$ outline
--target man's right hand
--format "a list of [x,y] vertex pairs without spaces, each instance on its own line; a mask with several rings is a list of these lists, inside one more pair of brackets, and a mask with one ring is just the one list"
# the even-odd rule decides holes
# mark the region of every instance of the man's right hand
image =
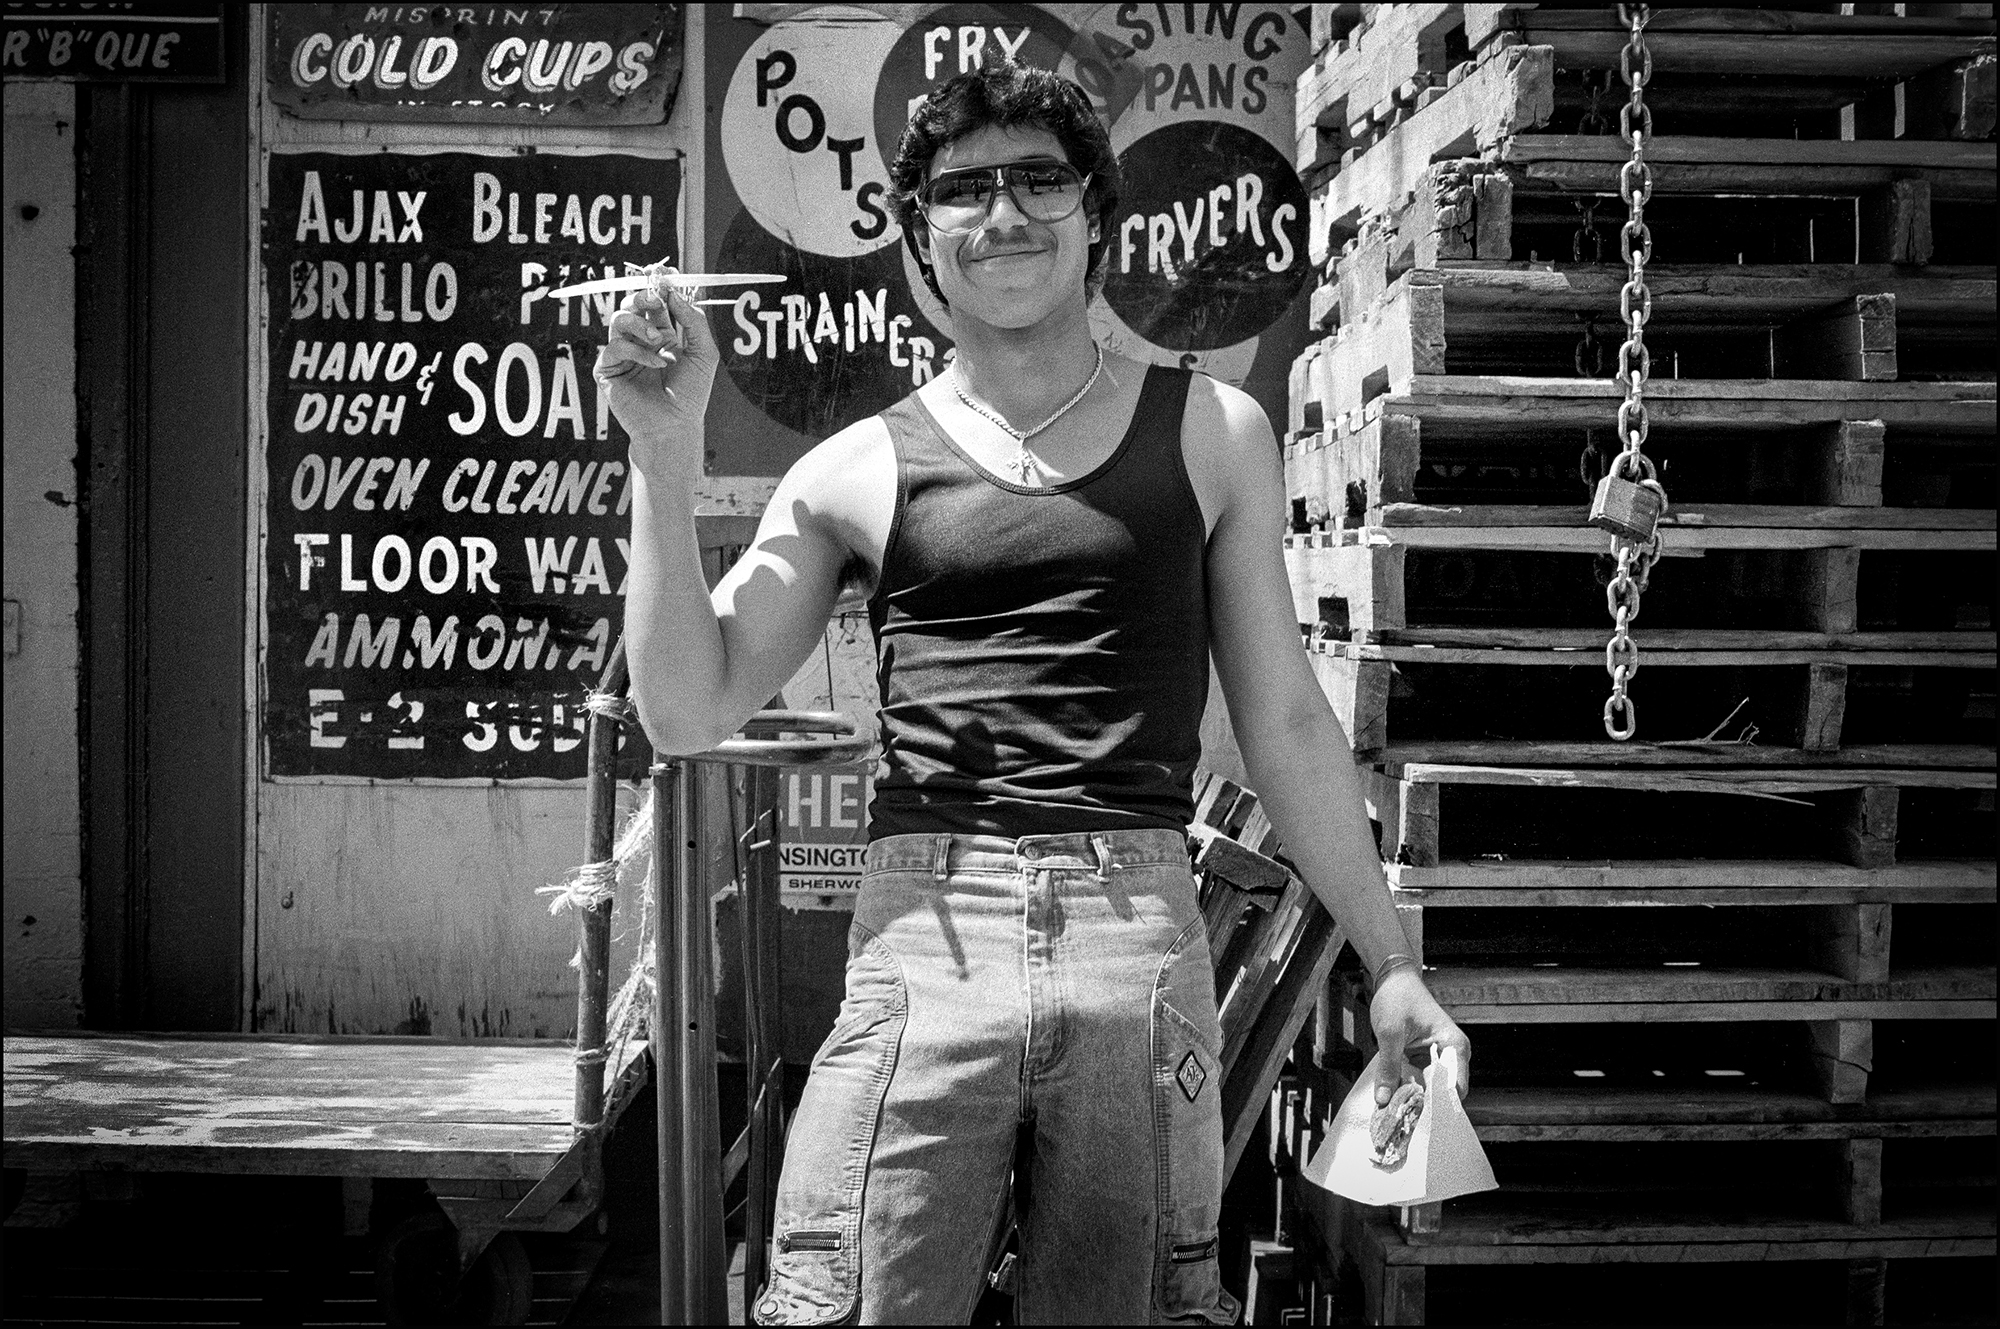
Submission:
[[594,372],[613,413],[630,438],[632,465],[644,472],[657,475],[663,467],[692,467],[699,474],[704,417],[720,353],[703,311],[669,285],[674,270],[665,269],[655,287],[632,292],[611,319],[607,343],[600,348]]

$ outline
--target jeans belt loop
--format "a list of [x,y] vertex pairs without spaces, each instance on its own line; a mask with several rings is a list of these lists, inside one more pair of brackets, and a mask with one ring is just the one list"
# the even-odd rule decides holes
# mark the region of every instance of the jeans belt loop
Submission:
[[1097,870],[1093,877],[1101,883],[1108,883],[1110,871],[1116,866],[1113,862],[1110,847],[1105,837],[1101,835],[1091,835],[1090,842],[1097,858]]
[[941,884],[948,878],[949,857],[951,838],[950,834],[940,834],[935,837],[933,875],[935,881]]

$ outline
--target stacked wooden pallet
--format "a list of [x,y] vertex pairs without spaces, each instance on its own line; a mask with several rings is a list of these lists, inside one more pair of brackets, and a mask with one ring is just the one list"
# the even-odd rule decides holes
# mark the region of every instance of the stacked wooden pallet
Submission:
[[[1470,5],[1314,5],[1323,48],[1299,86],[1299,167],[1311,188],[1318,341],[1294,365],[1286,456],[1293,511],[1287,552],[1300,628],[1363,766],[1392,881],[1433,989],[1474,1036],[1476,1091],[1468,1106],[1503,1181],[1500,1192],[1398,1216],[1347,1209],[1301,1189],[1302,1221],[1361,1271],[1373,1322],[1422,1322],[1427,1268],[1468,1265],[1836,1260],[1848,1271],[1851,1314],[1879,1320],[1891,1261],[1994,1253],[1994,30],[1990,6],[1924,6],[1928,14],[1673,9],[1650,20],[1653,196],[1648,444],[1673,503],[1640,622],[1639,742],[1604,737],[1605,535],[1584,523],[1592,485],[1617,442],[1619,307],[1620,26],[1613,11]],[[1342,1081],[1369,1048],[1364,979],[1340,969],[1327,1028],[1300,1054],[1282,1148],[1303,1160]]]

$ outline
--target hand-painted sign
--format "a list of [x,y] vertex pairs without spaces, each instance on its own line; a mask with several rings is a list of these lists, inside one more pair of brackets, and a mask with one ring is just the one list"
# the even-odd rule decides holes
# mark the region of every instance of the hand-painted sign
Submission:
[[221,83],[224,79],[221,4],[185,5],[40,3],[8,3],[3,7],[4,31],[0,31],[0,69],[7,78],[51,78],[84,81]]
[[1294,301],[1310,269],[1304,252],[1307,197],[1289,161],[1263,137],[1228,122],[1193,120],[1156,128],[1121,154],[1126,184],[1110,231],[1114,237],[1103,298],[1126,325],[1152,345],[1173,351],[1208,351],[1249,341],[1274,324]]
[[681,74],[682,18],[680,5],[603,4],[427,6],[423,5],[287,4],[269,7],[269,96],[273,102],[301,118],[448,121],[550,125],[661,124],[671,111]]
[[1299,16],[1275,4],[953,5],[748,5],[708,23],[709,81],[726,92],[713,128],[707,229],[712,263],[795,274],[780,301],[763,292],[713,313],[726,371],[710,410],[711,471],[722,474],[779,474],[813,442],[892,403],[947,366],[953,342],[949,317],[914,276],[887,204],[887,164],[916,102],[954,75],[1006,58],[1075,77],[1107,121],[1126,176],[1103,295],[1091,305],[1092,328],[1107,346],[1143,360],[1191,366],[1243,387],[1283,419],[1289,366],[1304,340],[1306,198],[1292,167],[1292,85],[1309,60],[1309,31]]
[[867,763],[786,770],[781,781],[778,847],[781,901],[790,907],[848,908],[860,885],[866,850],[866,809],[872,794],[872,775]]
[[584,692],[598,677],[618,628],[629,544],[626,445],[589,370],[617,296],[550,298],[553,287],[678,254],[679,161],[629,154],[272,153],[262,231],[268,326],[263,722],[269,776],[572,778],[584,774]]

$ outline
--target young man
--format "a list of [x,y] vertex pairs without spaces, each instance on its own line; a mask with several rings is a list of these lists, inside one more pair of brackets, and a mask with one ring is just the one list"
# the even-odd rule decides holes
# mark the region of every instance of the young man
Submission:
[[1183,837],[1211,657],[1250,776],[1291,856],[1378,978],[1370,1021],[1391,1058],[1377,1101],[1409,1072],[1402,1049],[1467,1041],[1426,990],[1400,928],[1358,794],[1349,746],[1303,655],[1281,556],[1284,497],[1278,448],[1264,412],[1240,390],[1102,352],[1086,320],[1118,196],[1118,168],[1104,128],[1075,84],[1007,64],[950,80],[915,111],[891,171],[907,241],[952,319],[953,367],[895,406],[818,444],[780,482],[753,545],[711,595],[702,577],[691,514],[717,346],[697,309],[677,295],[636,294],[615,318],[596,370],[632,443],[635,537],[626,618],[635,702],[657,750],[696,753],[725,738],[789,679],[816,645],[844,580],[868,586],[879,661],[882,751],[842,1008],[794,1116],[778,1200],[773,1276],[752,1309],[758,1323],[963,1323],[977,1299],[1011,1175],[1019,1165],[1020,1323],[1234,1322],[1240,1308],[1218,1281],[1216,1226],[1222,1180],[1219,1032],[1208,951]]

